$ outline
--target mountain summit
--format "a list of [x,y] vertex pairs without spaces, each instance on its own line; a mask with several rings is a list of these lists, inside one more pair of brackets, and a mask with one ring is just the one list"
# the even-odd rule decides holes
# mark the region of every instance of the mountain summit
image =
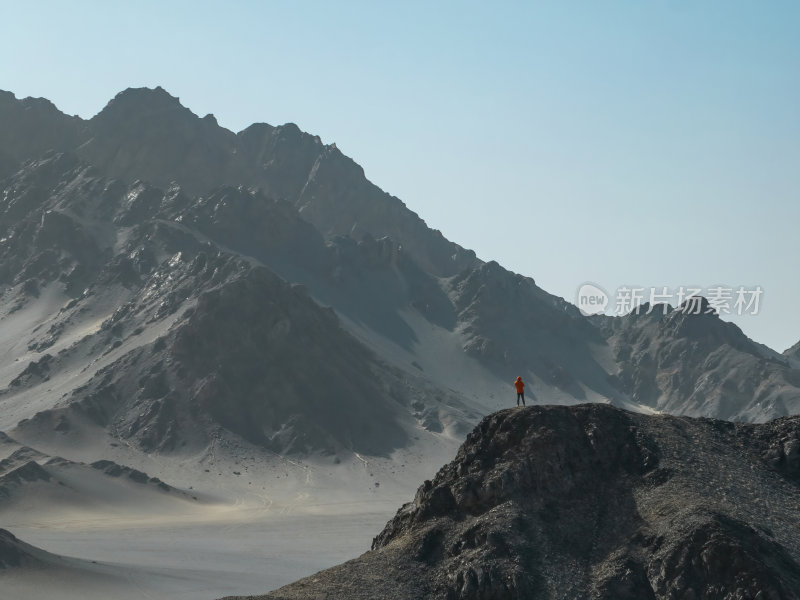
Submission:
[[274,127],[264,124],[253,125],[237,134],[219,126],[215,119],[198,117],[162,88],[130,88],[120,93],[99,113],[87,121],[63,115],[49,102],[39,99],[16,100],[12,94],[4,91],[0,103],[0,122],[13,124],[8,131],[0,131],[0,151],[7,153],[19,164],[49,150],[75,153],[109,175],[129,181],[143,180],[159,187],[167,187],[175,182],[191,194],[204,194],[221,185],[243,186],[262,189],[268,196],[292,202],[305,217],[327,235],[368,234],[376,238],[390,236],[400,243],[426,267],[441,275],[450,275],[475,262],[474,254],[444,239],[439,232],[428,229],[423,221],[398,199],[385,193],[367,180],[361,167],[332,146],[324,145],[319,138],[302,132],[293,124]]
[[474,600],[552,599],[663,600],[671,598],[770,598],[785,600],[800,598],[800,546],[796,534],[797,489],[800,484],[800,420],[796,417],[764,425],[735,425],[721,421],[637,415],[600,405],[536,407],[505,410],[485,418],[468,437],[453,461],[420,487],[413,501],[403,506],[375,539],[372,550],[358,558],[258,598],[265,600],[295,600],[320,597],[352,600],[372,598]]

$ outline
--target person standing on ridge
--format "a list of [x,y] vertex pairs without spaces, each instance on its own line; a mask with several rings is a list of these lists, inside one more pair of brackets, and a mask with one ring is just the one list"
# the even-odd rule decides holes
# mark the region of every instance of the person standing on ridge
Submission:
[[524,389],[525,385],[521,377],[519,375],[514,383],[516,389],[517,395],[517,406],[521,405],[520,404],[520,399],[522,402],[522,406],[525,406]]

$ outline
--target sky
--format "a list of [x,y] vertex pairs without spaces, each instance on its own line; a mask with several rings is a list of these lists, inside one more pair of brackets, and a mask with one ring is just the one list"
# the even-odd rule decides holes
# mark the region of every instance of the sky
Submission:
[[[161,85],[199,116],[213,112],[221,125],[237,132],[253,122],[293,123],[333,144],[364,167],[368,179],[398,198],[446,237],[536,281],[543,289],[577,303],[578,288],[589,281],[609,294],[609,313],[626,307],[624,287],[647,299],[653,288],[671,301],[680,289],[720,289],[721,307],[752,338],[781,352],[800,340],[800,252],[795,234],[800,217],[800,2],[781,0],[700,0],[503,2],[257,1],[40,1],[0,0],[0,88],[22,96],[47,97],[66,113],[90,118],[123,88]],[[737,289],[759,302],[736,315]]]

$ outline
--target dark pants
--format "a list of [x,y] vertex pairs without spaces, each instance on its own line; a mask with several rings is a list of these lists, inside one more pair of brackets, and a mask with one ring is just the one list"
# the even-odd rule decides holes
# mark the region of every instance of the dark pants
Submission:
[[521,405],[520,404],[520,400],[522,401],[522,405],[525,406],[525,403],[524,392],[518,392],[517,395],[517,406]]

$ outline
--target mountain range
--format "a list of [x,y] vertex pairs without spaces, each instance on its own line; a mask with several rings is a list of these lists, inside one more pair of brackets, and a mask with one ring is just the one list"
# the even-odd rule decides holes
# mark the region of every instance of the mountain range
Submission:
[[[101,477],[94,465],[143,473],[171,489],[170,503],[207,495],[207,506],[232,496],[209,478],[226,477],[236,496],[267,504],[242,465],[256,456],[270,468],[292,470],[285,492],[303,499],[325,472],[326,494],[356,497],[355,486],[401,498],[454,454],[458,445],[483,417],[513,403],[513,379],[523,375],[530,405],[610,405],[647,415],[666,414],[759,423],[800,413],[800,350],[797,345],[781,354],[753,341],[703,303],[696,315],[684,306],[635,311],[623,317],[584,316],[573,304],[540,288],[531,277],[514,273],[446,239],[400,201],[371,183],[353,159],[294,125],[255,124],[236,134],[220,126],[212,114],[200,118],[161,88],[122,91],[90,120],[63,114],[51,102],[0,92],[0,429],[10,441],[2,456],[10,498],[36,497],[38,488],[58,489],[63,472],[79,473],[69,497],[85,499],[127,495],[117,479]],[[8,554],[29,550],[6,536]],[[152,482],[146,493],[161,502],[164,491]],[[383,532],[375,551],[389,545],[395,534]]]
[[[761,421],[798,412],[800,379],[791,350],[781,355],[751,341],[735,326],[712,314],[688,315],[678,310],[595,320],[582,316],[573,305],[540,289],[532,279],[508,271],[443,238],[403,204],[368,181],[360,167],[340,151],[290,124],[277,127],[258,123],[236,134],[219,126],[211,114],[200,119],[161,88],[120,92],[98,115],[88,120],[66,116],[42,98],[18,100],[10,93],[0,93],[0,147],[4,174],[1,213],[0,279],[4,285],[4,304],[15,310],[60,293],[72,306],[53,316],[47,332],[29,332],[33,365],[86,314],[97,315],[96,305],[129,311],[103,324],[123,335],[185,310],[206,291],[223,287],[261,266],[262,289],[237,283],[236,294],[268,294],[285,284],[302,284],[308,291],[308,310],[334,308],[332,326],[387,368],[400,369],[401,375],[463,397],[473,391],[474,414],[502,406],[498,396],[507,393],[508,380],[522,373],[535,397],[552,402],[601,401],[681,414]],[[329,370],[319,368],[310,354],[306,380],[311,388],[328,385]],[[165,295],[164,305],[151,314],[141,303],[141,296]],[[48,366],[53,377],[77,347],[71,344]],[[254,340],[254,362],[268,361],[267,350]],[[300,315],[283,315],[298,331],[307,329]],[[7,397],[31,388],[31,380],[8,388]],[[372,381],[391,380],[398,373],[369,377]],[[175,349],[162,339],[158,343],[166,353]],[[267,286],[267,270],[279,277]],[[224,355],[228,349],[222,339],[216,347]],[[236,374],[243,386],[250,377]],[[270,425],[279,428],[289,415]],[[299,374],[285,374],[294,383]]]

